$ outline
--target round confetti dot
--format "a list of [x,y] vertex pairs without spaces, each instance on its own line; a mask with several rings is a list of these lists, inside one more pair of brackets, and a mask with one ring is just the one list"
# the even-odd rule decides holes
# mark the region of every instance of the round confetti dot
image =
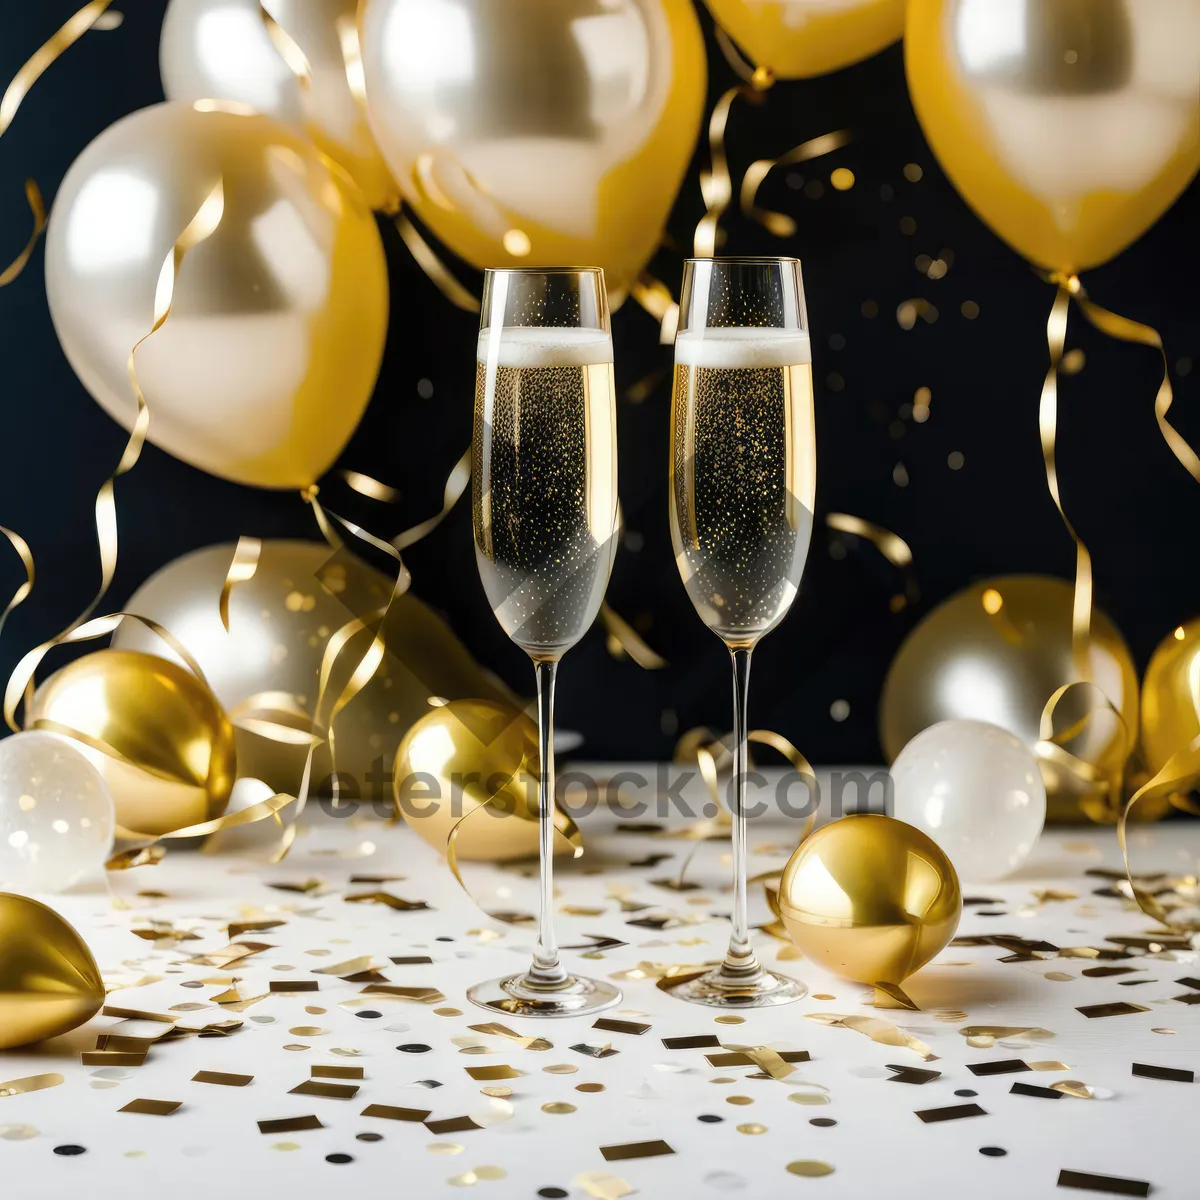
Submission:
[[352,1156],[344,1153],[333,1153],[326,1156],[325,1161],[334,1164],[345,1164],[353,1161]]
[[725,1119],[718,1115],[712,1114],[700,1114],[697,1119],[702,1122],[707,1123],[719,1123]]
[[847,168],[840,167],[831,172],[830,181],[832,185],[836,190],[843,191],[849,190],[854,185],[855,177],[852,171]]
[[978,1092],[972,1089],[958,1089],[953,1093],[957,1096],[962,1097],[976,1097]]
[[74,1156],[86,1153],[86,1148],[80,1145],[72,1144],[65,1144],[54,1147],[53,1153],[62,1156]]
[[830,716],[836,722],[840,723],[845,721],[850,715],[850,703],[844,699],[837,699],[830,705]]
[[274,1023],[276,1019],[272,1016],[266,1015],[251,1015],[250,1020],[258,1024],[267,1024]]
[[451,942],[455,939],[450,936],[442,935],[434,939],[440,942]]
[[488,1181],[497,1181],[506,1178],[507,1173],[505,1169],[500,1166],[489,1166],[474,1167],[474,1173],[479,1180]]
[[787,1164],[787,1171],[794,1175],[808,1177],[818,1177],[833,1173],[834,1167],[827,1163],[816,1160],[797,1160]]
[[788,1094],[788,1098],[791,1102],[806,1106],[823,1106],[831,1103],[828,1095],[822,1092],[812,1092],[796,1091]]
[[462,1152],[465,1148],[462,1144],[449,1142],[435,1142],[427,1144],[426,1149],[429,1153],[441,1156],[457,1155]]
[[597,1093],[605,1090],[605,1085],[601,1083],[582,1083],[576,1086],[575,1090],[585,1093]]
[[969,320],[973,320],[978,317],[980,310],[979,306],[975,301],[967,300],[962,303],[960,310],[964,318]]
[[283,1049],[296,1052],[305,1051],[312,1048],[309,1045],[297,1043],[291,1043],[283,1045]]
[[133,1159],[140,1159],[149,1157],[148,1152],[141,1150],[132,1150],[124,1152],[123,1157]]
[[543,1072],[558,1075],[577,1073],[579,1068],[572,1064],[561,1063],[563,1064],[552,1064],[543,1068]]
[[411,1054],[419,1054],[429,1052],[432,1048],[428,1045],[420,1043],[409,1043],[403,1044],[396,1047],[400,1052]]
[[754,1102],[752,1098],[744,1095],[734,1095],[726,1097],[726,1102],[732,1105],[741,1106],[747,1106]]
[[383,1140],[383,1135],[375,1132],[364,1132],[356,1135],[356,1140],[367,1143],[371,1143],[378,1142]]
[[35,1126],[23,1124],[0,1125],[0,1139],[13,1141],[26,1140],[38,1136],[40,1131]]
[[300,1149],[300,1144],[295,1142],[282,1142],[273,1144],[271,1148],[275,1150],[284,1152],[293,1151]]
[[737,1081],[734,1077],[713,1077],[708,1081],[713,1084],[729,1084]]
[[190,980],[181,982],[180,986],[193,989],[197,989],[207,986],[200,980]]
[[836,995],[825,993],[815,993],[812,998],[818,1000],[827,1001],[836,1000]]
[[327,1012],[326,1008],[315,1006],[305,1006],[305,1012],[311,1015],[321,1015]]
[[473,1186],[477,1181],[477,1177],[473,1171],[468,1171],[459,1175],[450,1177],[446,1181],[450,1186],[463,1187]]
[[289,1033],[294,1036],[303,1037],[313,1037],[322,1036],[330,1031],[316,1026],[297,1026],[289,1029]]
[[1007,1151],[1000,1147],[990,1146],[986,1146],[979,1149],[980,1154],[991,1157],[999,1157],[1007,1155]]
[[745,1018],[735,1015],[723,1015],[715,1018],[716,1023],[728,1025],[736,1025],[744,1023]]
[[541,1111],[548,1114],[555,1115],[563,1115],[573,1113],[577,1111],[576,1106],[566,1102],[549,1102],[541,1106]]
[[750,1135],[759,1135],[767,1132],[767,1127],[757,1123],[746,1123],[740,1124],[736,1127],[739,1133]]
[[451,1007],[441,1007],[433,1010],[434,1014],[443,1017],[456,1017],[462,1015],[462,1010]]
[[499,1085],[487,1086],[480,1089],[481,1094],[493,1098],[505,1099],[511,1097],[513,1092],[511,1087]]
[[558,1187],[551,1186],[538,1189],[537,1195],[545,1200],[562,1200],[567,1197],[569,1193],[564,1189]]
[[830,1118],[814,1118],[809,1121],[810,1125],[821,1128],[825,1128],[832,1127],[837,1125],[837,1120]]
[[379,1019],[382,1015],[381,1011],[367,1009],[356,1012],[355,1015],[361,1019]]
[[1164,1027],[1152,1028],[1152,1033],[1163,1035],[1174,1035],[1177,1031],[1173,1029]]

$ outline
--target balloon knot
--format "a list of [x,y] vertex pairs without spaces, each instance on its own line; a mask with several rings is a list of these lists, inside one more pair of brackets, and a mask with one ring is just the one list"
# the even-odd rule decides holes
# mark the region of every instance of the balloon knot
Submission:
[[764,92],[771,88],[775,81],[775,76],[771,68],[758,65],[755,69],[750,81],[752,87],[759,92]]
[[315,483],[307,486],[301,490],[300,494],[304,503],[311,503],[315,500],[319,493],[319,486]]

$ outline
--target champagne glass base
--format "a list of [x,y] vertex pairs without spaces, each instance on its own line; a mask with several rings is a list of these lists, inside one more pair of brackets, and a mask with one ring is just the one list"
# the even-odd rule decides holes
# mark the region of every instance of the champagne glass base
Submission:
[[764,1008],[791,1003],[808,996],[807,986],[800,981],[763,969],[751,978],[729,978],[717,969],[672,989],[669,994],[691,1003],[730,1009]]
[[621,990],[610,983],[581,976],[568,976],[564,983],[551,987],[538,985],[523,974],[491,980],[471,987],[467,992],[468,999],[483,1008],[512,1015],[545,1018],[587,1016],[612,1007],[622,1000]]

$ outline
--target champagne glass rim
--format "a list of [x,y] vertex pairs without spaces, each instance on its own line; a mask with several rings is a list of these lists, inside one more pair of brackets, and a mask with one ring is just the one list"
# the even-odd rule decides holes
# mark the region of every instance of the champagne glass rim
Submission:
[[704,263],[743,265],[759,265],[768,266],[788,264],[800,265],[801,259],[789,256],[699,256],[685,258],[684,262],[689,264]]
[[520,267],[484,268],[484,275],[520,274],[533,275],[573,275],[584,274],[597,275],[603,277],[604,271],[602,267],[590,266],[553,266],[549,267]]

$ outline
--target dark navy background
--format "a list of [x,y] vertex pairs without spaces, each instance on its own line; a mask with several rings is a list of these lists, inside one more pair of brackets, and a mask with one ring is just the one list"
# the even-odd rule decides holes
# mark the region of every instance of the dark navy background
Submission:
[[[797,236],[783,242],[734,214],[725,251],[802,257],[814,343],[819,449],[817,534],[800,598],[786,622],[757,653],[750,720],[782,731],[819,763],[877,760],[876,703],[887,664],[906,631],[930,606],[975,579],[1008,571],[1071,574],[1074,552],[1045,488],[1036,411],[1046,360],[1044,322],[1054,294],[956,196],[925,145],[907,98],[899,46],[823,80],[778,84],[763,106],[736,105],[729,131],[735,180],[748,163],[835,128],[853,130],[850,146],[766,182],[762,202],[797,219]],[[671,663],[653,674],[611,657],[599,628],[568,656],[560,682],[560,721],[584,732],[588,757],[661,757],[690,725],[729,726],[727,654],[690,609],[672,559],[666,504],[670,352],[657,346],[655,322],[630,302],[615,317],[622,494],[628,530],[608,598]],[[1157,641],[1177,623],[1200,613],[1200,578],[1195,565],[1200,492],[1161,441],[1152,412],[1160,365],[1153,351],[1105,339],[1073,315],[1067,344],[1086,351],[1086,369],[1060,386],[1059,467],[1066,504],[1094,556],[1098,599],[1128,637],[1141,668]],[[62,628],[91,596],[99,573],[92,512],[95,490],[116,464],[126,437],[77,382],[57,344],[45,304],[40,247],[23,277],[0,293],[0,521],[26,536],[38,560],[38,586],[2,635],[0,679],[28,646]],[[403,502],[388,508],[355,497],[334,479],[323,490],[330,504],[387,537],[438,510],[444,478],[470,439],[476,322],[440,297],[385,222],[393,301],[390,341],[374,401],[339,463],[398,486]],[[156,54],[164,0],[129,0],[120,29],[86,34],[35,86],[0,146],[0,261],[9,262],[28,235],[22,180],[34,176],[49,200],[75,155],[119,116],[162,99]],[[148,574],[189,549],[238,536],[317,536],[307,509],[294,495],[250,490],[204,475],[148,445],[136,470],[118,484],[122,557],[108,608],[120,605]],[[1094,299],[1162,331],[1176,389],[1175,420],[1193,444],[1200,444],[1200,385],[1190,363],[1200,355],[1195,246],[1200,190],[1196,184],[1138,244],[1085,279]],[[526,693],[533,684],[528,661],[500,634],[473,568],[469,506],[464,502],[436,533],[406,554],[416,593],[445,613],[474,654]],[[0,89],[81,0],[0,3]],[[895,614],[888,603],[905,582],[867,543],[826,532],[820,519],[832,510],[853,513],[893,529],[912,545],[920,600]],[[674,287],[700,211],[697,153],[653,268]],[[894,315],[901,301],[927,297],[940,319],[904,331]],[[733,79],[701,14],[710,48],[710,103]],[[0,595],[6,598],[23,578],[15,555],[0,543]],[[932,389],[931,416],[923,425],[902,417],[920,386]],[[949,274],[930,282],[913,261],[953,251]],[[657,368],[665,371],[651,396],[635,404],[624,393]],[[845,193],[828,186],[833,167],[850,167],[857,183]],[[848,719],[831,719],[835,700],[848,701]],[[905,179],[908,162],[924,169],[919,183]],[[961,316],[965,300],[979,305],[977,320]],[[909,473],[907,487],[893,481],[897,462]],[[417,393],[421,379],[434,384],[431,400]]]

